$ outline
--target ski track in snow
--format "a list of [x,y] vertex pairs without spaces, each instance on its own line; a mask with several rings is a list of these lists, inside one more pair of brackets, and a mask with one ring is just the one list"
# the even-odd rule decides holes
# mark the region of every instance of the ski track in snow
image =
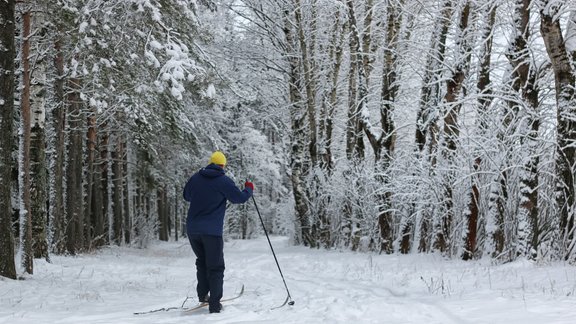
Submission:
[[192,306],[196,304],[194,256],[187,242],[156,242],[148,249],[110,247],[94,253],[71,257],[54,256],[52,265],[37,259],[34,275],[18,281],[0,279],[0,323],[12,324],[27,323],[139,323],[231,323],[243,324],[276,323],[422,323],[430,324],[510,323],[573,323],[576,316],[576,268],[562,263],[540,266],[524,260],[504,265],[491,265],[489,260],[470,262],[444,259],[437,255],[387,255],[319,250],[290,246],[285,237],[273,237],[272,242],[295,305],[270,310],[282,303],[287,295],[266,239],[225,242],[226,266],[224,296],[233,296],[244,283],[245,291],[241,298],[225,303],[221,314],[208,314],[207,307],[187,315],[178,310],[140,315],[132,314],[167,307]]

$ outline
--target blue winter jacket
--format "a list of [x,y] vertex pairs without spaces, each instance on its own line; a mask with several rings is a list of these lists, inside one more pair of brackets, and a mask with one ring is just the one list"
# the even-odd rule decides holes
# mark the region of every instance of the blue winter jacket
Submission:
[[223,232],[223,226],[227,200],[233,203],[244,203],[252,196],[252,189],[246,188],[242,191],[238,189],[232,180],[226,176],[222,167],[214,164],[210,164],[196,173],[190,178],[185,186],[183,194],[185,200],[190,202],[187,219],[187,230],[188,234],[204,234],[209,235],[222,236]]

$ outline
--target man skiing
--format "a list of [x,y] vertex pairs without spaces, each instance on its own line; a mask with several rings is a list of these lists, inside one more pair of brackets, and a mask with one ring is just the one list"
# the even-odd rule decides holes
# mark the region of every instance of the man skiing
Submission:
[[226,157],[222,152],[216,151],[211,156],[209,165],[201,169],[190,178],[184,188],[183,198],[190,203],[187,218],[187,234],[192,248],[196,256],[197,283],[197,292],[200,302],[209,302],[209,313],[219,313],[222,308],[220,301],[223,294],[223,280],[225,267],[223,251],[223,227],[227,201],[238,204],[246,202],[252,195],[255,186],[250,182],[246,180],[244,190],[240,190],[229,177],[225,176]]

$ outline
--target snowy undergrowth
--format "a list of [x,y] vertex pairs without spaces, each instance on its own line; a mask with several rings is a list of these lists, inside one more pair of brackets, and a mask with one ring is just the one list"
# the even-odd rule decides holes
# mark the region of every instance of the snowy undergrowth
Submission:
[[111,247],[95,253],[72,257],[53,256],[53,263],[36,260],[34,275],[18,281],[0,279],[0,323],[350,323],[572,323],[575,316],[576,268],[561,263],[540,265],[524,260],[502,265],[492,265],[489,260],[470,262],[447,260],[438,255],[384,255],[318,250],[289,246],[287,238],[275,237],[272,241],[295,305],[273,310],[269,309],[283,302],[286,292],[265,238],[246,241],[233,240],[226,243],[225,252],[227,267],[225,279],[225,295],[233,295],[244,284],[246,288],[242,298],[225,304],[224,313],[211,315],[205,309],[187,316],[177,311],[138,315],[132,313],[162,308],[196,304],[194,258],[187,242],[157,242],[148,249]]

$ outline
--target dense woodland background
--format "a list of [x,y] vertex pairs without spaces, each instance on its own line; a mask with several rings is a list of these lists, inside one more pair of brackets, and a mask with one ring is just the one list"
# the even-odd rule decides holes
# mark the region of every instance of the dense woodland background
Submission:
[[[270,231],[291,236],[297,245],[390,253],[441,253],[448,257],[468,259],[491,258],[500,263],[520,258],[576,261],[574,219],[576,212],[576,2],[567,0],[197,0],[64,0],[0,2],[0,276],[17,278],[17,269],[33,274],[34,258],[50,258],[50,254],[78,254],[111,244],[146,246],[151,239],[180,239],[187,211],[180,192],[189,175],[205,165],[212,150],[220,149],[229,156],[228,174],[240,184],[247,177],[256,183],[256,199]],[[229,206],[226,237],[251,238],[261,231],[253,205]]]

